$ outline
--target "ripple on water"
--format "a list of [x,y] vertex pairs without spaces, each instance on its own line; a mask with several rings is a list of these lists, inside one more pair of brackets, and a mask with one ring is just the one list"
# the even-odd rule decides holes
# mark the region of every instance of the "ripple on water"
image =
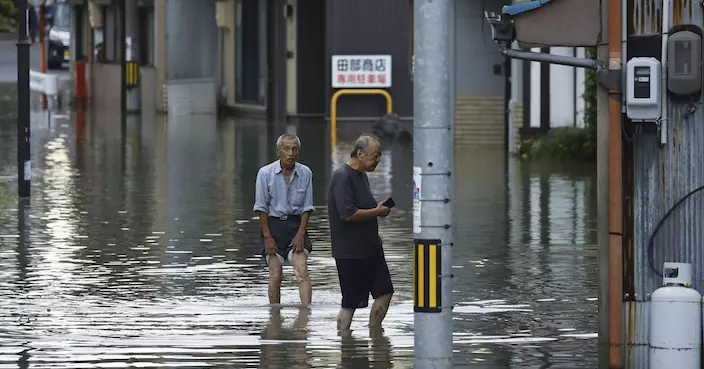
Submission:
[[[379,198],[393,194],[399,206],[379,224],[396,292],[382,333],[364,327],[370,309],[357,311],[351,336],[339,336],[334,328],[340,296],[337,275],[330,251],[323,179],[315,188],[317,209],[309,228],[315,249],[310,258],[310,272],[314,288],[314,304],[309,310],[298,308],[298,294],[290,266],[285,267],[281,307],[267,307],[267,272],[259,255],[259,224],[251,214],[254,175],[260,164],[268,162],[270,149],[249,138],[267,134],[257,125],[212,122],[203,117],[190,117],[188,121],[126,121],[126,148],[121,148],[119,120],[107,113],[102,120],[89,121],[82,129],[71,119],[33,129],[33,153],[37,173],[30,205],[0,206],[0,368],[33,368],[186,367],[342,368],[411,367],[413,360],[413,315],[411,203],[400,194],[410,188],[412,155],[406,147],[390,146],[376,172],[370,174],[370,183]],[[536,368],[552,365],[562,368],[593,368],[596,362],[596,287],[593,213],[588,204],[594,190],[592,177],[526,167],[522,173],[504,171],[503,156],[495,153],[470,153],[457,149],[455,161],[468,167],[457,174],[453,257],[454,355],[457,366]],[[313,151],[305,161],[319,177],[342,162],[352,146],[342,143],[333,156]],[[0,168],[14,165],[13,145],[0,145]],[[0,142],[12,142],[15,131],[0,124]]]

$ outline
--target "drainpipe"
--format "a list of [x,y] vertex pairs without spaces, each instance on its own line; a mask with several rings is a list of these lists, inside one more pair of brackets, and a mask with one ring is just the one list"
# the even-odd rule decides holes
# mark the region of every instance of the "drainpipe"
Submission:
[[667,143],[667,100],[667,80],[667,64],[668,54],[667,50],[668,36],[668,32],[670,27],[671,3],[672,0],[663,0],[662,5],[662,30],[661,63],[662,67],[661,76],[661,118],[659,127],[660,131],[660,145],[663,146]]
[[[609,94],[609,267],[609,339],[610,343],[609,358],[610,368],[622,368],[623,333],[622,322],[623,288],[623,232],[622,163],[622,129],[621,98],[618,90],[610,89]],[[621,70],[622,66],[621,34],[622,30],[622,0],[609,0],[608,6],[609,18],[609,61],[608,66],[610,70]]]

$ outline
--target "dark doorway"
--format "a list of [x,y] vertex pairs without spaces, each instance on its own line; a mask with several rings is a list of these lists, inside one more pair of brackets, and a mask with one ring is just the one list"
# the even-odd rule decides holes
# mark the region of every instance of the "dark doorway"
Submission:
[[296,4],[297,8],[297,73],[297,111],[299,115],[314,116],[325,116],[327,102],[326,93],[326,87],[329,82],[328,63],[325,50],[326,40],[326,0],[298,0]]
[[262,82],[265,78],[264,74],[266,62],[266,10],[267,2],[256,0],[239,0],[237,4],[238,8],[237,16],[236,35],[236,102],[261,105],[265,103],[265,89]]

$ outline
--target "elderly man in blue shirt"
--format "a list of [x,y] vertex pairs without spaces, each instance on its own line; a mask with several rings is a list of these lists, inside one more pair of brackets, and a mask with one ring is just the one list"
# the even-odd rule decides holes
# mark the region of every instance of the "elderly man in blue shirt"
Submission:
[[312,172],[309,167],[297,162],[301,143],[297,135],[285,134],[276,139],[279,159],[261,168],[258,172],[256,180],[256,195],[253,210],[258,212],[261,226],[262,254],[269,269],[268,295],[270,304],[279,304],[282,278],[282,267],[285,262],[290,262],[299,285],[301,303],[307,306],[311,304],[312,290],[307,264],[308,256],[313,249],[307,230],[310,214],[314,211],[312,191]]

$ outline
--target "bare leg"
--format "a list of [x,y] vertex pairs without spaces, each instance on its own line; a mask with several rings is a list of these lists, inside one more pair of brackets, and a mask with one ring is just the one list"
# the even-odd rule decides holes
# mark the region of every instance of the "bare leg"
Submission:
[[349,331],[351,325],[352,319],[354,315],[355,309],[341,308],[338,314],[337,321],[337,331]]
[[386,315],[389,307],[392,294],[391,294],[381,296],[374,300],[371,310],[369,320],[369,327],[380,327],[382,322]]
[[312,287],[307,266],[307,256],[305,252],[292,253],[292,261],[291,261],[294,271],[294,273],[299,285],[299,293],[302,305],[309,306],[312,300]]
[[280,304],[280,290],[282,279],[282,266],[278,259],[276,255],[268,255],[269,275],[268,293],[269,299],[270,304]]

